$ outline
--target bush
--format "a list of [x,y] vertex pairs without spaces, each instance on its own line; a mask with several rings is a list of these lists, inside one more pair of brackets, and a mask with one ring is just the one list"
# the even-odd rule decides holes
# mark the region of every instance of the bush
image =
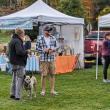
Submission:
[[33,30],[25,30],[26,35],[30,36],[30,39],[33,41],[37,38],[38,34],[38,30],[39,30],[38,26],[33,26]]

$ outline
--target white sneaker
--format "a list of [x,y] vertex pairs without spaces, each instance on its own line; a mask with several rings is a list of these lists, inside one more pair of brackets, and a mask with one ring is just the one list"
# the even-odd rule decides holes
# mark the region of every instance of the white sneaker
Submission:
[[107,79],[103,79],[103,82],[106,83],[109,81]]
[[40,94],[43,96],[45,96],[45,92],[43,90]]
[[58,92],[54,91],[50,93],[52,94],[50,95],[54,95],[52,96],[57,95],[58,95]]
[[108,83],[110,83],[110,80],[107,80]]

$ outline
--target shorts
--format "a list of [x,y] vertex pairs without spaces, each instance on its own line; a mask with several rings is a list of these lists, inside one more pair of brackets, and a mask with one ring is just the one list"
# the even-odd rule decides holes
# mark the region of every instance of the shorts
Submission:
[[49,74],[50,75],[54,75],[55,73],[55,65],[53,60],[53,62],[49,62],[41,61],[40,64],[41,75],[43,76],[47,76]]

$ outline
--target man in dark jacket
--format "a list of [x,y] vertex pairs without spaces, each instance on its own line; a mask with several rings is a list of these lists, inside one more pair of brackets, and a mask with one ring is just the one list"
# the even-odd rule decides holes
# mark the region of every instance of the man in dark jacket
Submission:
[[25,35],[24,30],[17,28],[15,31],[15,33],[12,37],[12,38],[9,44],[9,58],[10,62],[12,65],[12,71],[13,75],[12,80],[11,90],[11,94],[10,98],[17,100],[20,100],[21,96],[20,93],[21,95],[21,90],[22,86],[25,73],[25,68],[27,57],[27,53],[28,53],[25,49],[23,45],[24,35],[24,33]]

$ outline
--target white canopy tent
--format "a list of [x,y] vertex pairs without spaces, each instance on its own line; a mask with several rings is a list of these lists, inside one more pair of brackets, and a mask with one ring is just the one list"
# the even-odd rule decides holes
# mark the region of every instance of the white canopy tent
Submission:
[[30,6],[22,10],[12,14],[6,16],[0,17],[0,29],[14,29],[18,27],[21,28],[27,29],[31,29],[33,25],[33,22],[38,23],[38,22],[45,23],[51,23],[60,25],[63,28],[61,28],[57,26],[57,31],[61,31],[64,38],[64,39],[68,40],[69,45],[73,48],[74,48],[74,53],[80,53],[80,62],[82,69],[84,66],[84,44],[83,31],[84,19],[82,18],[80,18],[69,16],[58,11],[52,8],[45,3],[41,0],[39,0]]
[[98,22],[99,29],[101,27],[110,27],[110,14],[109,14],[99,17]]
[[110,14],[109,14],[102,16],[98,18],[98,31],[97,44],[97,52],[96,65],[96,80],[98,77],[98,58],[99,44],[99,36],[100,28],[106,27],[110,27]]
[[21,18],[25,19],[23,18],[34,20],[36,20],[40,22],[54,22],[68,24],[66,23],[73,24],[84,24],[84,19],[82,18],[72,17],[62,13],[52,8],[45,3],[41,0],[39,0],[30,6],[24,9],[13,14],[8,15],[6,16],[0,17],[0,20],[7,20],[12,19],[10,20],[17,19],[23,19]]

